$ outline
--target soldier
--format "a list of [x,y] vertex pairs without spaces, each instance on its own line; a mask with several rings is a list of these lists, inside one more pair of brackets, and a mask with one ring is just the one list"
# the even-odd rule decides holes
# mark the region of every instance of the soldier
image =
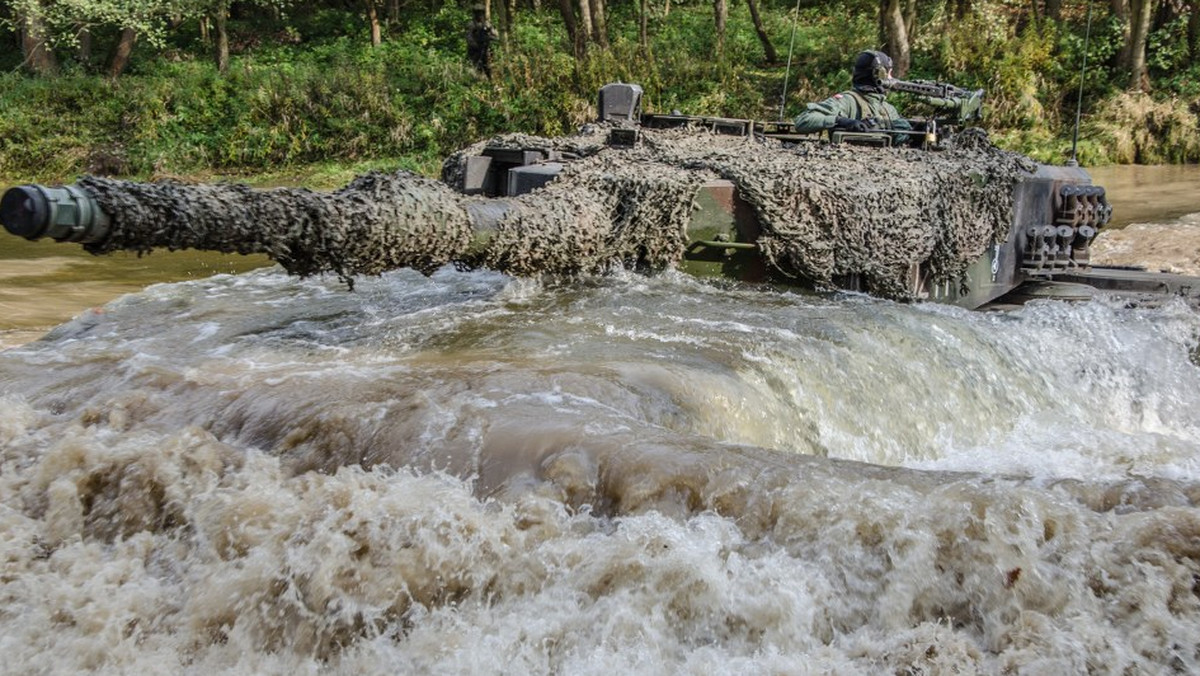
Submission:
[[481,6],[475,6],[472,13],[473,17],[468,25],[466,38],[468,58],[475,67],[490,79],[490,44],[499,38],[497,31],[486,18],[486,10]]
[[864,132],[875,130],[889,130],[912,131],[912,125],[900,115],[896,108],[886,101],[887,88],[885,83],[892,77],[892,60],[883,52],[869,50],[861,52],[855,59],[852,89],[832,96],[818,103],[809,103],[806,110],[794,119],[797,133],[811,133],[828,129],[841,131]]

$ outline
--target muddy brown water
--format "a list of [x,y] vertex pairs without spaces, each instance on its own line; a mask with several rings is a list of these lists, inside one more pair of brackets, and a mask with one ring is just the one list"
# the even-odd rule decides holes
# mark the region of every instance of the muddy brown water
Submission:
[[1115,208],[1113,222],[1097,241],[1094,255],[1097,262],[1113,265],[1124,265],[1200,277],[1200,165],[1179,165],[1175,166],[1119,166],[1099,168],[1092,171],[1094,182],[1106,187],[1109,199]]

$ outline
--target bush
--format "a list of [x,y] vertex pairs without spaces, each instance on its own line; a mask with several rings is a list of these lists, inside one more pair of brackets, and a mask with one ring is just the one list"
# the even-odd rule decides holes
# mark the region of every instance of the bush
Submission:
[[1089,143],[1098,146],[1097,154],[1103,153],[1110,162],[1147,164],[1200,162],[1200,98],[1185,102],[1179,99],[1156,100],[1142,93],[1123,92],[1104,102],[1088,125]]

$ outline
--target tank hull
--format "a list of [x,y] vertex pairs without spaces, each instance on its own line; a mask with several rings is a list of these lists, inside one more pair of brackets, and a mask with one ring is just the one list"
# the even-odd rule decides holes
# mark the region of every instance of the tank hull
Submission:
[[[1200,277],[1090,265],[1084,248],[1065,253],[1060,264],[1057,251],[1044,251],[1040,266],[1034,254],[1036,230],[1050,226],[1063,227],[1063,187],[1094,187],[1089,173],[1078,167],[1041,165],[1014,187],[1014,209],[1009,235],[967,266],[962,283],[932,283],[924,267],[914,263],[908,274],[912,297],[971,309],[1008,307],[1035,299],[1083,300],[1101,293],[1147,303],[1175,296],[1200,304]],[[751,283],[774,282],[795,283],[774,277],[754,246],[762,230],[751,206],[738,197],[734,183],[719,179],[706,182],[698,193],[695,212],[688,230],[690,243],[680,269],[697,276],[735,279]],[[861,281],[851,275],[837,279],[840,290],[863,291]],[[1109,215],[1101,214],[1082,226],[1099,230]],[[1071,243],[1079,240],[1080,223],[1072,224]]]

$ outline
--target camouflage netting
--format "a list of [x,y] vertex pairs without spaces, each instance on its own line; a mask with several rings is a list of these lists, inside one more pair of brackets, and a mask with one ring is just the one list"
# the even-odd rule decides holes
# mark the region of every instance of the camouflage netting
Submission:
[[1013,186],[1020,177],[1036,167],[1022,156],[997,149],[982,137],[970,136],[971,141],[938,153],[908,148],[882,149],[808,142],[784,151],[770,143],[720,143],[694,137],[658,144],[664,161],[672,165],[709,170],[736,183],[739,196],[753,207],[764,230],[758,245],[777,273],[809,281],[818,287],[829,286],[834,277],[858,273],[872,292],[894,298],[909,298],[905,279],[912,263],[925,263],[933,281],[958,281],[968,264],[983,254],[992,243],[1005,241],[1011,227]]
[[558,179],[542,189],[514,199],[491,244],[475,264],[515,274],[596,272],[613,265],[661,269],[681,260],[688,242],[687,231],[696,192],[708,174],[675,168],[655,162],[651,155],[638,149],[617,153],[611,153],[568,164]]
[[375,173],[362,176],[334,193],[318,193],[303,189],[254,190],[242,185],[187,185],[170,182],[146,184],[92,177],[82,178],[78,184],[92,194],[112,222],[110,237],[86,248],[97,254],[123,249],[144,252],[154,248],[211,250],[229,253],[264,253],[279,263],[292,274],[306,275],[332,271],[351,284],[353,275],[376,274],[399,267],[411,267],[428,273],[461,256],[472,240],[472,230],[459,194],[439,182],[404,172],[390,175]]
[[[874,294],[907,299],[906,277],[912,264],[923,263],[935,282],[960,280],[966,265],[1009,234],[1014,183],[1035,165],[1022,156],[997,149],[981,135],[962,135],[951,148],[932,153],[915,149],[879,149],[806,143],[790,149],[775,141],[715,135],[694,130],[643,131],[637,148],[609,148],[606,127],[592,124],[576,136],[554,139],[509,135],[478,144],[446,159],[441,183],[405,173],[366,175],[333,194],[294,189],[262,191],[231,185],[136,184],[89,177],[81,181],[113,219],[113,236],[89,250],[189,248],[269,254],[290,272],[305,275],[332,270],[344,279],[403,266],[428,272],[447,262],[486,267],[516,275],[600,272],[614,265],[663,268],[680,260],[688,242],[687,229],[699,185],[719,176],[735,183],[741,198],[753,207],[762,225],[761,250],[775,271],[826,288],[840,275],[858,274]],[[472,223],[471,205],[484,199],[460,195],[467,159],[487,146],[555,151],[569,161],[559,178],[541,190],[503,201],[503,217],[495,224]]]

